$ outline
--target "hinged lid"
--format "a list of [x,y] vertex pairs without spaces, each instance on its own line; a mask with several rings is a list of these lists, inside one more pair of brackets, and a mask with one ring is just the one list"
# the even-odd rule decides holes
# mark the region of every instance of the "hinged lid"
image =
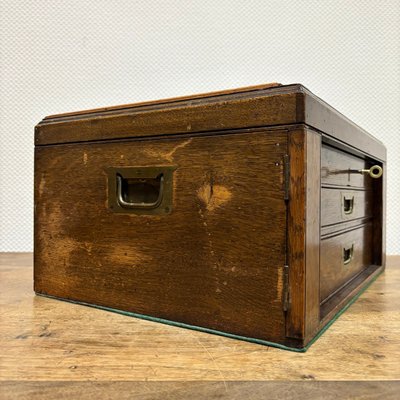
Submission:
[[210,135],[243,128],[265,127],[300,124],[305,124],[320,131],[325,135],[354,147],[369,155],[382,160],[386,159],[386,150],[380,142],[313,94],[300,84],[282,85],[275,82],[261,85],[154,101],[88,110],[47,116],[35,128],[35,145],[59,144],[162,136],[176,134],[182,135],[205,134]]

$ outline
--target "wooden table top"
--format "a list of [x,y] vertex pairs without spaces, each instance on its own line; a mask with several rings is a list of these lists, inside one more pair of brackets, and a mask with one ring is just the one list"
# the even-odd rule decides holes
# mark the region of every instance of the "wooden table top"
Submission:
[[[262,388],[262,381],[274,381],[280,389],[280,381],[298,381],[300,385],[306,381],[372,381],[400,379],[400,256],[388,257],[388,268],[367,290],[311,347],[306,353],[296,353],[147,321],[57,300],[35,296],[32,287],[32,253],[0,253],[0,388],[0,398],[11,398],[18,393],[33,398],[38,382],[46,382],[47,391],[54,394],[65,387],[66,382],[75,382],[86,393],[94,391],[93,381],[99,385],[110,381],[119,387],[133,381],[170,381],[162,387],[183,387],[189,379],[197,387],[204,386],[204,381],[213,381],[223,391],[235,387],[234,381],[257,381]],[[150,394],[145,387],[140,398],[160,398],[145,397],[143,393]],[[386,384],[382,390],[389,390],[391,386]]]

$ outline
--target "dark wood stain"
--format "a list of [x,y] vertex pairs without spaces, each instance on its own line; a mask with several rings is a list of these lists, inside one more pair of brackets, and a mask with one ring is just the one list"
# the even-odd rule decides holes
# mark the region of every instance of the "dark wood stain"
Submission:
[[[35,127],[35,290],[39,293],[137,313],[302,348],[385,266],[386,170],[386,149],[381,143],[300,85],[267,85],[49,116]],[[172,208],[168,213],[141,215],[112,211],[108,183],[110,167],[173,167]],[[358,172],[375,164],[381,165],[385,171],[382,179],[373,179]],[[355,248],[352,261],[343,265],[344,249]],[[347,214],[344,199],[353,199],[353,211]]]
[[[194,138],[117,144],[75,145],[36,148],[36,171],[35,290],[40,293],[77,300],[248,336],[278,341],[284,334],[284,316],[282,306],[282,273],[285,262],[285,234],[286,218],[282,176],[282,162],[287,146],[287,132],[265,132],[254,134]],[[140,215],[115,213],[107,207],[107,167],[143,166],[174,165],[174,209],[170,215]]]
[[286,336],[299,339],[304,338],[305,304],[305,254],[306,232],[305,217],[306,219],[306,177],[304,173],[306,166],[306,134],[304,128],[303,130],[293,131],[289,133],[290,180],[290,190],[288,206],[288,253],[289,277],[290,306],[287,315]]
[[355,151],[360,151],[382,161],[386,161],[386,150],[382,143],[352,122],[300,84],[284,85],[273,83],[243,88],[139,103],[49,116],[36,126],[35,145],[83,141],[104,140],[137,136],[160,135],[183,133],[190,134],[197,131],[207,131],[271,125],[305,124],[318,130],[328,139],[333,139]]
[[[375,199],[373,191],[369,190],[368,191],[358,190],[323,188],[321,192],[321,222],[322,226],[340,223],[372,216],[373,210],[373,206]],[[346,208],[345,201],[348,200],[349,207]]]
[[[320,287],[320,298],[321,302],[331,295],[341,287],[363,269],[368,267],[373,263],[372,254],[372,224],[367,224],[355,230],[323,239],[321,243]],[[345,249],[351,251],[351,247],[353,252],[352,258],[348,264],[344,264],[344,253]]]
[[322,185],[327,187],[330,185],[346,187],[363,188],[371,189],[373,181],[367,174],[360,174],[358,171],[362,169],[366,169],[375,164],[371,161],[362,159],[342,151],[330,146],[323,146],[322,151],[321,179]]
[[320,237],[321,217],[322,213],[320,200],[321,196],[321,177],[320,173],[321,159],[321,136],[315,132],[308,129],[306,132],[307,159],[306,170],[306,245],[305,275],[306,279],[305,298],[305,342],[311,339],[315,331],[319,328],[320,320],[320,306],[319,291],[320,271]]
[[261,126],[296,123],[296,106],[297,98],[295,93],[286,93],[279,96],[258,96],[245,99],[236,99],[228,102],[222,99],[216,103],[204,103],[188,106],[178,105],[172,108],[162,108],[147,110],[133,109],[128,113],[120,114],[116,113],[61,122],[49,122],[41,124],[36,127],[35,144],[39,145],[55,143],[61,143],[126,138],[137,136],[150,136],[160,134],[164,135],[169,134],[198,132]]

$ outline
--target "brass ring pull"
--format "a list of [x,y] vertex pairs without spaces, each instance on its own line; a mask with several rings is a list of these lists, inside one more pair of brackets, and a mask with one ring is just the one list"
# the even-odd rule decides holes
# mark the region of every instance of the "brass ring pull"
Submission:
[[160,181],[159,192],[158,197],[156,201],[147,203],[145,202],[129,202],[125,200],[123,195],[122,188],[122,179],[120,175],[116,175],[117,181],[116,180],[117,185],[117,199],[120,206],[125,208],[146,209],[150,209],[158,207],[161,202],[163,198],[164,184],[164,178],[162,174],[160,177]]
[[362,174],[364,173],[368,173],[371,178],[379,178],[381,177],[383,173],[383,169],[379,165],[375,165],[367,169],[362,169],[358,171]]

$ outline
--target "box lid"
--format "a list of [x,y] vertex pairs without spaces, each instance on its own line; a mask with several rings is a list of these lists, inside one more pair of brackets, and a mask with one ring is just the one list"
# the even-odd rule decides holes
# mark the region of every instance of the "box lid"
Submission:
[[35,128],[35,146],[47,145],[151,137],[170,135],[190,135],[203,133],[209,135],[242,128],[265,127],[288,125],[305,124],[336,140],[347,144],[377,158],[386,159],[386,151],[382,143],[312,93],[300,84],[282,85],[278,83],[266,83],[266,84],[165,99],[52,115],[45,117]]

